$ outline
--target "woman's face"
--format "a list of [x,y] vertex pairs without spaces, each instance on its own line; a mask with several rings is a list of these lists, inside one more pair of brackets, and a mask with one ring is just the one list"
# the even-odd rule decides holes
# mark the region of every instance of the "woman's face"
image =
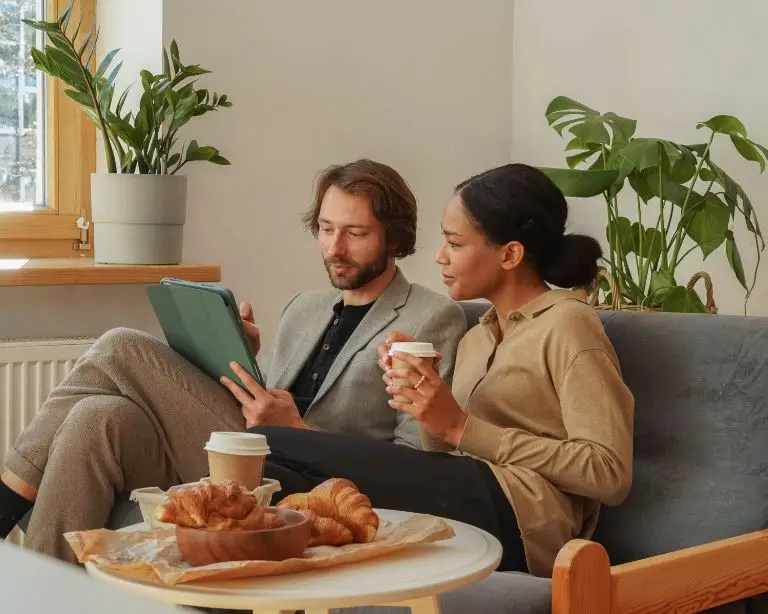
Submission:
[[478,298],[490,298],[501,285],[503,269],[500,262],[500,248],[489,244],[487,238],[468,217],[460,196],[457,193],[445,208],[441,224],[444,241],[436,256],[436,262],[441,265],[444,284],[448,287],[449,296],[455,300],[466,300]]

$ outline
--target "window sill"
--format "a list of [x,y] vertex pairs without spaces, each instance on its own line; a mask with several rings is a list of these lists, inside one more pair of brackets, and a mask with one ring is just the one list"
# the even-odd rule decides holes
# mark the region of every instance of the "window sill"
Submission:
[[173,277],[192,281],[217,282],[221,280],[221,270],[219,265],[184,264],[176,265],[115,265],[97,264],[90,258],[53,259],[43,258],[13,261],[0,259],[0,286],[48,286],[81,285],[138,284],[150,284],[159,282],[163,277]]

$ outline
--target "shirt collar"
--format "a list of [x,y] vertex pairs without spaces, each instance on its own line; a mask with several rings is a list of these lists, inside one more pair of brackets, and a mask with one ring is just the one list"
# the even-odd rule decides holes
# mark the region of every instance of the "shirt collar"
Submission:
[[370,309],[376,301],[362,305],[345,305],[342,297],[338,302],[333,305],[334,314],[338,317],[342,312],[345,309],[350,312],[353,311],[366,311]]
[[[519,318],[532,319],[543,313],[556,304],[565,300],[578,300],[582,302],[586,302],[586,291],[580,290],[553,289],[545,292],[517,309],[509,312],[506,319],[514,319]],[[480,323],[489,324],[497,322],[497,316],[495,308],[491,307],[480,319]]]

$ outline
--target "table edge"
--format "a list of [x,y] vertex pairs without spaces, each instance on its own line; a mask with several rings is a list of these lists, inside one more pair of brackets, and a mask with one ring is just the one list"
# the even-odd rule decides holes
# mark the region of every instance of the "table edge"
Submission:
[[[213,608],[246,609],[274,609],[339,608],[396,603],[442,594],[478,582],[491,574],[499,565],[503,552],[502,545],[496,537],[484,530],[460,521],[443,518],[446,522],[465,526],[484,536],[489,546],[488,561],[468,575],[443,581],[437,580],[404,590],[393,588],[347,597],[336,595],[327,597],[319,596],[307,597],[293,596],[260,597],[258,601],[245,603],[242,595],[213,592],[210,588],[207,592],[194,592],[194,583],[169,586],[149,583],[124,577],[111,573],[92,562],[85,562],[86,572],[96,580],[139,594],[154,600],[179,605]],[[378,512],[393,512],[411,515],[415,513],[376,508]],[[397,552],[388,556],[397,556]]]

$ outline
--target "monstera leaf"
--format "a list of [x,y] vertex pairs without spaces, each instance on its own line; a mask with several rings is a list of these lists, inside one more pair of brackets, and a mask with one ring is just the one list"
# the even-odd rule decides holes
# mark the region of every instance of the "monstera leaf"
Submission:
[[[559,96],[551,101],[545,112],[547,123],[566,140],[566,168],[542,168],[567,197],[579,198],[601,196],[607,208],[606,236],[609,248],[605,263],[621,294],[627,301],[640,305],[660,306],[670,311],[703,312],[706,308],[695,290],[676,284],[675,275],[681,263],[696,250],[703,260],[723,248],[734,275],[745,289],[745,308],[756,282],[761,254],[765,245],[755,208],[743,188],[711,158],[714,137],[726,137],[744,160],[755,163],[762,174],[768,164],[768,149],[751,139],[744,124],[732,115],[718,115],[697,124],[697,128],[711,131],[707,143],[686,145],[661,138],[636,136],[637,122],[612,112],[603,113],[569,97]],[[747,276],[734,232],[736,224],[743,225],[753,238],[757,258],[751,281]]]

